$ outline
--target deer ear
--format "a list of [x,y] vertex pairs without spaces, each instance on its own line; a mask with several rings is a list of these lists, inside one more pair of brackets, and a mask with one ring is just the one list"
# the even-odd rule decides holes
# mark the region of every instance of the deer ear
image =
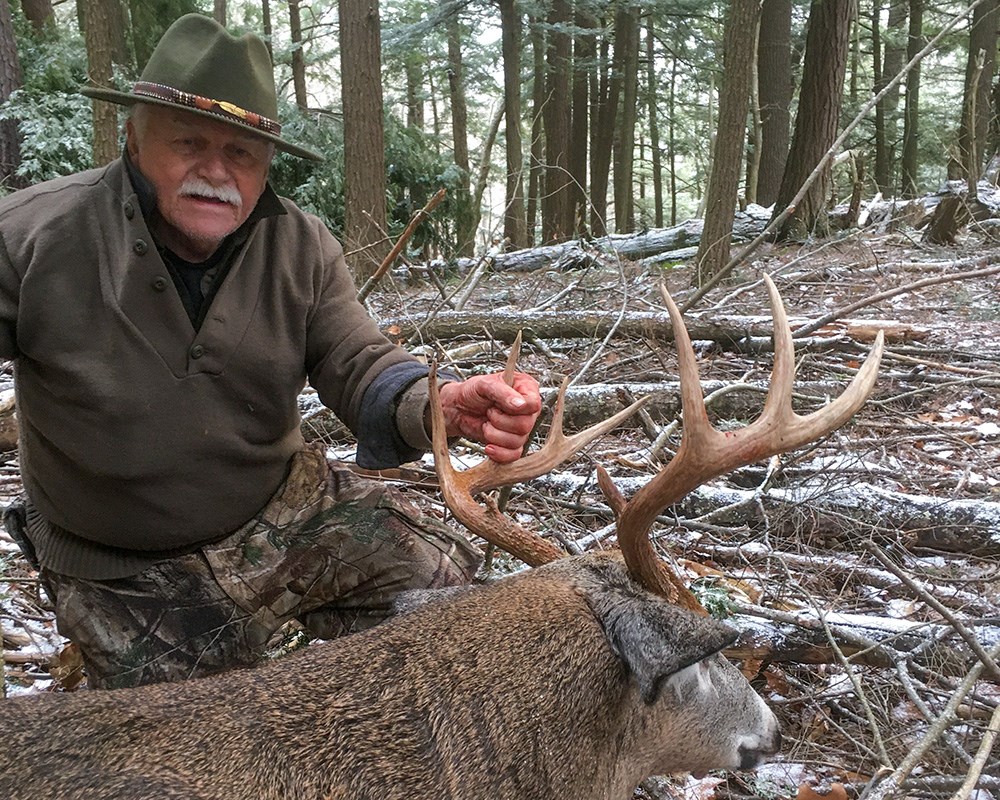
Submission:
[[590,605],[603,628],[613,650],[626,666],[637,682],[643,701],[652,705],[659,696],[664,680],[675,673],[716,653],[734,642],[738,637],[738,631],[710,617],[699,615],[676,606],[650,593],[630,587],[605,585],[601,590],[589,596]]

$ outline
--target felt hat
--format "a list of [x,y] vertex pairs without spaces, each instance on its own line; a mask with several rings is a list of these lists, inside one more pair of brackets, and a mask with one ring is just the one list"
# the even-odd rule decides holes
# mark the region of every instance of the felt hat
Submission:
[[320,161],[323,156],[281,138],[281,125],[277,120],[277,99],[270,56],[263,41],[251,33],[236,38],[210,17],[194,13],[181,16],[165,32],[153,52],[139,79],[129,91],[90,86],[80,89],[85,96],[124,105],[140,102],[179,108],[237,126],[272,141],[278,149],[300,157]]

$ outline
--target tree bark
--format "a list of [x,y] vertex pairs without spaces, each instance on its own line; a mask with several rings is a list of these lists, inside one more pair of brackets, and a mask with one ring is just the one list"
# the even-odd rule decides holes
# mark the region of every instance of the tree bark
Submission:
[[590,99],[590,86],[596,52],[596,19],[589,13],[577,9],[575,19],[578,33],[572,38],[574,50],[569,168],[573,184],[571,190],[572,216],[575,231],[584,233],[589,215],[587,191],[587,173],[589,145]]
[[545,137],[545,151],[542,202],[542,241],[548,243],[564,241],[574,233],[572,182],[569,173],[569,156],[571,117],[570,100],[571,38],[566,28],[572,21],[572,8],[567,0],[552,0],[548,17],[548,25],[546,93],[543,114]]
[[622,26],[616,25],[616,54],[620,43],[624,51],[622,85],[622,99],[619,122],[614,139],[614,197],[615,233],[631,233],[634,229],[634,203],[633,186],[635,137],[638,91],[639,5],[623,4],[624,12],[621,17]]
[[378,0],[339,0],[342,91],[344,121],[345,201],[345,242],[349,263],[358,282],[363,283],[377,268],[389,251],[389,244],[385,234],[386,222],[383,101],[380,58],[381,52]]
[[652,13],[647,16],[646,37],[646,47],[647,81],[646,90],[648,109],[653,198],[654,204],[654,226],[661,229],[664,225],[663,191],[660,135],[658,121],[659,117],[655,47],[655,32]]
[[530,37],[533,59],[532,102],[532,117],[529,168],[529,185],[526,210],[527,239],[530,246],[535,243],[538,223],[541,188],[543,177],[544,144],[542,128],[542,120],[545,103],[545,33],[538,19],[530,18]]
[[[308,109],[308,95],[306,85],[304,47],[301,19],[300,0],[288,0],[290,37],[292,44],[291,63],[294,93],[297,107],[303,112]],[[352,3],[357,0],[347,0]]]
[[[407,127],[421,134],[425,131],[425,89],[423,85],[425,70],[424,54],[416,47],[404,54],[404,64],[406,84],[406,104],[407,110],[406,123]],[[427,186],[419,176],[415,176],[407,188],[408,196],[406,201],[408,209],[411,214],[424,207],[428,200]],[[430,259],[430,241],[425,239],[422,246],[422,257],[425,261]]]
[[521,13],[517,0],[499,0],[501,19],[501,43],[503,56],[505,123],[506,167],[504,225],[504,237],[512,249],[528,247],[524,194],[521,113],[521,64],[522,28]]
[[[885,31],[884,41],[875,15],[880,13],[882,5],[880,1],[874,2],[873,15],[873,48],[874,53],[873,74],[874,80],[873,93],[878,94],[902,68],[905,48],[902,44],[901,29],[907,18],[907,0],[890,0],[888,21]],[[875,107],[875,156],[874,181],[881,192],[892,192],[894,184],[893,171],[897,141],[897,113],[899,102],[899,86],[897,85]],[[879,53],[879,44],[882,44],[883,55]]]
[[593,117],[590,202],[591,206],[591,231],[594,236],[607,235],[607,199],[612,155],[617,124],[619,101],[621,96],[627,46],[628,11],[623,4],[619,4],[614,21],[614,46],[611,64],[604,71]]
[[724,85],[720,97],[719,117],[714,155],[709,181],[704,227],[696,260],[697,282],[701,285],[712,278],[728,262],[745,141],[755,40],[761,7],[759,0],[732,0],[726,22],[724,37]]
[[43,33],[48,28],[54,28],[55,24],[55,19],[53,7],[51,0],[21,0],[21,7],[26,19],[28,19],[36,33]]
[[214,6],[213,17],[218,23],[224,27],[227,25],[227,0],[214,0]]
[[478,223],[478,216],[472,206],[470,187],[471,176],[468,141],[467,107],[462,46],[465,35],[458,12],[449,17],[447,25],[448,71],[454,162],[459,172],[459,183],[456,194],[456,252],[462,257],[471,257],[474,251],[476,227]]
[[[88,81],[91,86],[113,87],[114,63],[120,63],[126,50],[123,39],[116,41],[116,34],[123,35],[122,10],[118,0],[79,0],[78,10],[84,25],[84,33],[88,62]],[[93,157],[95,166],[103,166],[120,157],[118,114],[118,107],[113,103],[95,100],[92,103]]]
[[274,61],[273,45],[272,40],[273,36],[271,15],[270,0],[261,0],[262,28],[263,37],[273,67]]
[[[813,0],[809,18],[805,58],[794,134],[774,212],[775,217],[785,209],[836,139],[850,39],[853,0]],[[781,227],[780,236],[784,238],[802,238],[811,234],[822,236],[828,235],[826,203],[831,171],[828,167],[822,176],[816,180],[795,211]]]
[[[905,80],[906,84],[904,114],[903,150],[901,167],[902,193],[904,197],[912,198],[918,196],[918,150],[919,116],[920,65],[918,61],[909,71]],[[909,20],[907,46],[907,60],[914,58],[924,46],[923,25],[923,14],[924,0],[909,0]]]
[[[10,6],[8,0],[0,0],[0,103],[5,102],[15,90],[23,86],[23,76],[19,60],[16,40]],[[5,119],[0,124],[0,182],[6,187],[15,189],[24,188],[26,182],[15,174],[20,164],[20,132],[17,120]]]
[[758,90],[762,133],[760,164],[756,189],[756,202],[766,207],[776,202],[788,153],[790,133],[790,109],[793,85],[791,77],[791,32],[792,0],[764,0],[761,11],[757,55]]
[[991,89],[996,68],[996,57],[1000,17],[1000,0],[988,0],[974,10],[971,24],[965,76],[963,111],[959,127],[958,144],[959,158],[964,167],[965,176],[970,186],[971,198],[975,198],[975,187],[981,172],[990,121],[993,115]]

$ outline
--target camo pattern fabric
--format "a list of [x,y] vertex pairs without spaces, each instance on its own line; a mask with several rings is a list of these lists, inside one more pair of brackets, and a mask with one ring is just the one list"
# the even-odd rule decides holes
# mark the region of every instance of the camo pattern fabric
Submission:
[[471,581],[480,562],[480,554],[470,543],[436,519],[424,515],[393,488],[328,463],[320,449],[309,448],[295,455],[289,476],[265,509],[235,533],[195,552],[158,563],[134,577],[100,581],[67,577],[44,569],[42,576],[55,595],[59,632],[80,646],[91,688],[113,688],[201,676],[258,661],[272,634],[286,622],[297,618],[315,637],[333,638],[372,627],[391,614],[393,600],[401,591],[462,585]]

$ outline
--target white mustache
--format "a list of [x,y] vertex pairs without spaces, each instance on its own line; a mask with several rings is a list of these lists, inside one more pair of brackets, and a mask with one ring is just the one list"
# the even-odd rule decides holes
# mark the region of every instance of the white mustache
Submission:
[[228,186],[215,186],[201,179],[188,179],[180,187],[179,194],[183,196],[190,196],[205,197],[218,200],[234,206],[239,210],[242,206],[242,197],[234,187]]

